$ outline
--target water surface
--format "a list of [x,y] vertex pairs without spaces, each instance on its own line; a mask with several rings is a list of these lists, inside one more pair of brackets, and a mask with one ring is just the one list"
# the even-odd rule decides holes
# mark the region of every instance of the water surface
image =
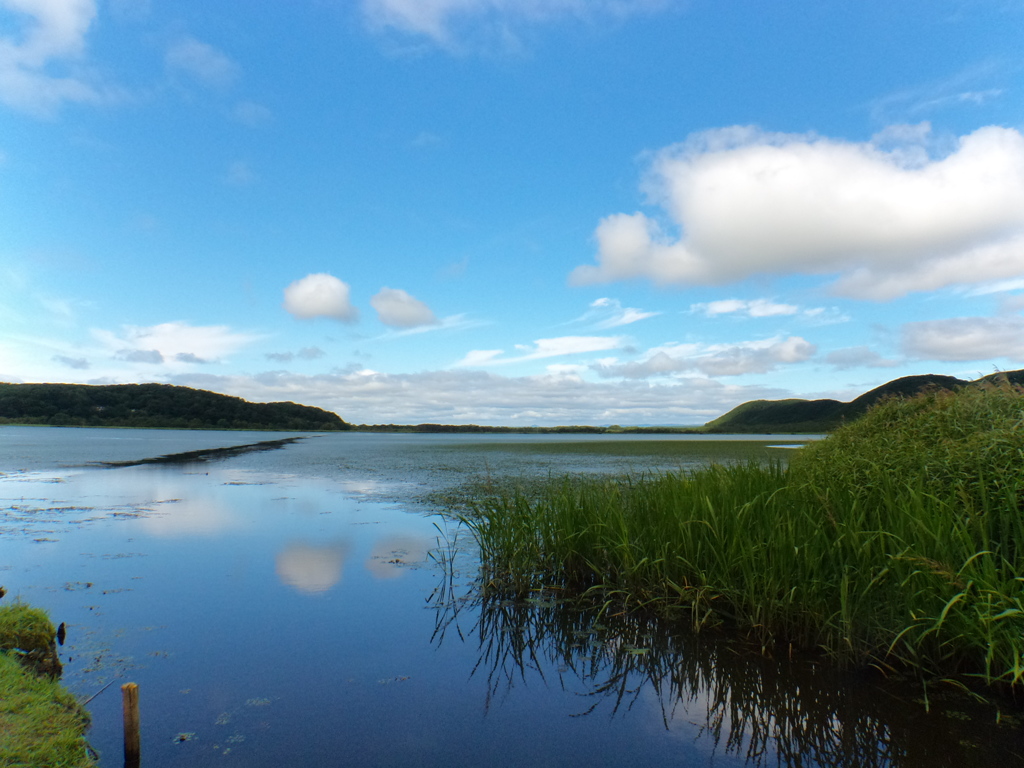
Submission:
[[696,636],[648,617],[600,615],[546,594],[516,604],[479,596],[473,547],[430,499],[470,479],[676,469],[707,461],[780,455],[778,436],[727,440],[664,437],[317,434],[279,449],[196,463],[103,468],[97,464],[292,437],[295,433],[261,433],[19,428],[4,427],[0,438],[0,584],[68,625],[64,682],[88,703],[95,722],[90,736],[105,766],[120,765],[120,682],[140,684],[145,766],[416,765],[968,766],[1024,764],[1012,710],[977,704],[932,689],[927,713],[916,690],[863,673],[838,673],[817,659],[773,659],[710,634]]

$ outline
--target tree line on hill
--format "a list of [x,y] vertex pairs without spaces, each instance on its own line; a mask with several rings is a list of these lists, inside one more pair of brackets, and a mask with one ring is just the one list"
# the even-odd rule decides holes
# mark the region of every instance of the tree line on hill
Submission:
[[758,400],[745,403],[703,426],[687,427],[659,426],[593,426],[515,427],[433,424],[402,425],[398,424],[351,425],[332,412],[291,402],[253,403],[234,397],[185,387],[162,384],[95,385],[0,383],[0,424],[33,424],[62,426],[309,431],[357,430],[375,432],[458,433],[599,434],[772,433],[826,433],[863,415],[873,404],[886,397],[910,397],[929,389],[956,389],[986,383],[1003,383],[1024,387],[1024,370],[994,373],[972,382],[937,374],[902,377],[874,389],[847,403],[830,399],[808,400]]
[[964,387],[1000,383],[1016,386],[1024,386],[1024,370],[993,373],[974,381],[967,381],[951,376],[930,374],[903,377],[884,384],[847,403],[829,399],[809,400],[793,399],[773,401],[759,400],[744,403],[704,426],[703,431],[714,433],[827,433],[864,415],[871,406],[886,397],[911,397],[931,389],[959,390]]
[[60,426],[201,429],[231,429],[309,431],[329,431],[346,430],[352,428],[335,413],[290,402],[252,403],[240,398],[185,387],[161,384],[89,385],[57,384],[18,384],[0,383],[0,424],[30,424]]

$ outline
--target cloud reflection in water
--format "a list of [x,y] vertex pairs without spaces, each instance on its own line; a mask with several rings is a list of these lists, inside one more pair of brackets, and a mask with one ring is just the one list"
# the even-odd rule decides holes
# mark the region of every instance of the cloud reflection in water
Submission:
[[323,545],[315,545],[299,542],[289,543],[276,557],[276,572],[282,583],[301,592],[310,593],[324,592],[335,586],[341,579],[344,563],[350,549],[350,544],[346,541],[340,541]]

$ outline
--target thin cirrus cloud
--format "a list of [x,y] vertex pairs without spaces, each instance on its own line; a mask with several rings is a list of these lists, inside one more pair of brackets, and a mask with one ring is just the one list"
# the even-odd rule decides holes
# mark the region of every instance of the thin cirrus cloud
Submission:
[[78,67],[85,51],[87,34],[97,13],[96,0],[4,0],[0,5],[0,28],[17,31],[0,36],[0,101],[15,109],[42,117],[52,115],[64,102],[98,102],[112,96]]
[[579,266],[569,277],[573,284],[603,283],[628,279],[647,279],[659,284],[687,286],[736,282],[756,275],[837,274],[832,290],[837,294],[864,300],[891,300],[909,293],[1009,279],[1024,275],[1024,135],[1014,129],[988,126],[958,139],[952,152],[933,158],[928,126],[894,126],[864,144],[809,135],[768,133],[753,127],[734,127],[704,132],[654,154],[646,187],[678,238],[644,212],[612,214],[596,228],[597,264]]
[[169,70],[183,73],[203,85],[222,88],[230,85],[238,78],[240,71],[238,64],[220,50],[193,37],[183,37],[172,44],[167,50],[165,56],[165,64]]
[[461,360],[452,367],[467,367],[501,365],[564,356],[608,351],[622,348],[628,345],[627,337],[620,336],[607,337],[602,336],[567,336],[535,340],[532,345],[515,345],[520,354],[505,357],[505,350],[472,350]]
[[444,47],[451,47],[469,38],[484,36],[503,41],[506,45],[514,41],[514,27],[519,24],[549,23],[567,18],[591,21],[602,17],[621,18],[657,10],[669,5],[670,0],[519,0],[362,0],[363,17],[371,28],[382,30],[388,29],[411,35],[425,37]]
[[796,315],[801,309],[795,305],[778,303],[765,299],[746,300],[734,299],[727,299],[704,303],[692,304],[689,312],[696,314],[702,314],[709,317],[728,314],[737,314],[753,318]]
[[766,373],[784,365],[805,362],[817,352],[816,346],[797,335],[731,344],[713,344],[687,343],[663,345],[648,350],[639,361],[621,362],[615,359],[600,360],[590,367],[602,378],[642,379],[668,376],[695,371],[711,377]]
[[439,321],[430,308],[423,302],[401,289],[395,289],[384,287],[370,299],[371,306],[376,310],[380,322],[392,328],[409,329],[424,326],[438,326]]
[[622,306],[620,300],[604,297],[591,302],[587,312],[572,322],[583,323],[591,323],[595,329],[607,329],[631,324],[646,319],[657,316],[662,313],[642,310],[635,308]]
[[298,319],[328,318],[347,323],[355,322],[358,318],[358,310],[351,304],[349,284],[327,273],[313,273],[290,284],[284,291],[284,309]]

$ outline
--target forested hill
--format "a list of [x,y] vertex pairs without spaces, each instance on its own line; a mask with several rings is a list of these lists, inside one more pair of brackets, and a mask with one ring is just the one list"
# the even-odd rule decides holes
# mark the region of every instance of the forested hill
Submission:
[[346,430],[352,428],[335,413],[290,402],[252,403],[240,398],[179,386],[160,384],[90,385],[58,384],[0,384],[0,424],[31,424],[69,426],[205,429],[241,429],[303,431],[327,431]]
[[1016,385],[1024,385],[1024,370],[992,374],[972,382],[949,376],[933,374],[903,377],[880,386],[847,403],[829,399],[813,400],[794,399],[773,401],[761,400],[747,402],[705,425],[704,431],[722,433],[766,433],[779,432],[802,433],[823,433],[835,429],[845,421],[850,421],[863,415],[869,407],[886,396],[909,397],[930,389],[945,389],[954,390],[975,384],[1005,382]]

